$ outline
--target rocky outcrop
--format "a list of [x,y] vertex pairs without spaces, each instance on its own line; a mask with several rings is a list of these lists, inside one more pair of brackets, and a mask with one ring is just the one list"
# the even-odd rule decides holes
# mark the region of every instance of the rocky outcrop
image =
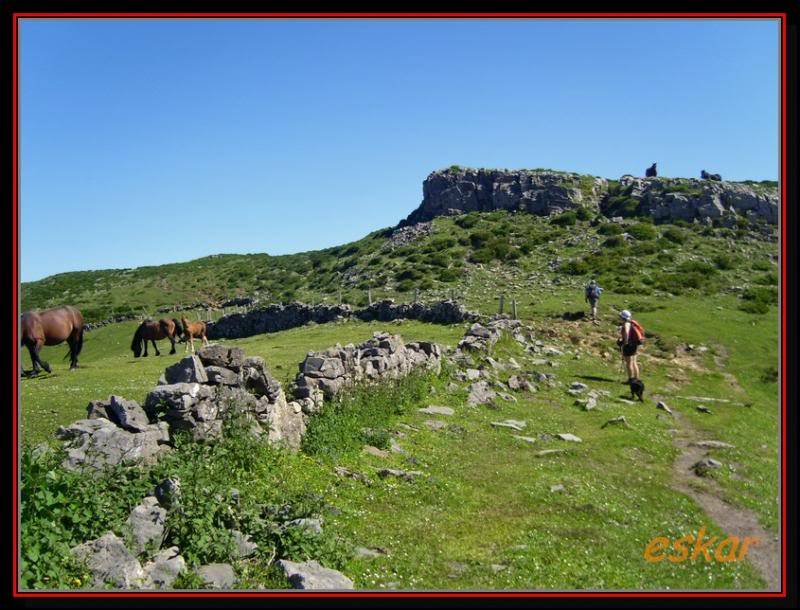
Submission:
[[309,352],[301,364],[292,392],[306,413],[312,413],[321,406],[323,397],[330,398],[336,395],[343,389],[361,381],[374,381],[400,378],[419,368],[440,371],[442,351],[438,344],[427,342],[414,342],[405,344],[400,336],[376,332],[372,338],[358,345],[349,344],[343,347],[338,345],[320,352]]
[[607,188],[607,180],[572,173],[543,170],[517,170],[477,169],[453,167],[445,170],[432,172],[423,183],[423,202],[399,225],[406,226],[429,220],[438,216],[498,210],[523,211],[540,215],[544,215],[584,206],[596,209]]
[[697,179],[622,176],[616,185],[610,186],[608,180],[599,177],[547,170],[496,170],[453,167],[431,173],[423,182],[423,200],[419,207],[399,224],[400,228],[415,226],[439,216],[498,210],[522,211],[540,215],[547,215],[581,207],[614,216],[635,214],[653,217],[658,222],[669,222],[678,220],[708,222],[719,220],[735,223],[737,218],[762,221],[772,225],[777,224],[779,215],[779,197],[777,188],[759,184]]
[[[779,198],[777,188],[762,188],[734,182],[691,179],[638,178],[624,175],[619,181],[620,187],[618,197],[627,197],[638,204],[638,214],[652,217],[656,222],[687,221],[712,222],[716,220],[735,224],[736,218],[745,218],[751,221],[759,221],[774,225],[778,223],[779,213]],[[602,209],[615,202],[611,195],[603,201]]]
[[325,323],[354,318],[364,321],[390,321],[400,319],[410,319],[440,324],[449,324],[478,319],[478,314],[471,312],[455,301],[447,300],[429,304],[418,303],[404,304],[395,304],[393,300],[386,299],[359,310],[355,310],[347,305],[323,305],[312,306],[301,303],[293,303],[286,305],[273,304],[244,313],[236,313],[224,316],[215,322],[208,324],[207,331],[210,339],[247,337],[258,334],[276,332],[305,325],[310,322]]

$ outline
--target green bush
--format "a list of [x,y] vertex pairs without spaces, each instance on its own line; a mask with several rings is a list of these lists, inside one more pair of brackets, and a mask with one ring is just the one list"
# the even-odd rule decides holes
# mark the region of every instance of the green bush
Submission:
[[738,265],[739,261],[737,257],[727,254],[717,254],[713,259],[714,263],[718,269],[723,270],[729,270],[733,269]]
[[669,227],[662,235],[663,238],[675,244],[684,244],[687,239],[685,232],[680,229],[676,227]]
[[621,226],[615,223],[607,223],[600,225],[597,229],[598,234],[609,236],[614,236],[619,235],[623,232]]
[[772,287],[748,287],[742,294],[742,301],[739,308],[749,313],[759,314],[763,314],[767,313],[771,305],[777,305],[778,301],[778,292],[776,288]]
[[755,260],[752,264],[752,269],[760,271],[768,271],[773,269],[773,265],[767,260],[759,259],[761,260]]
[[478,223],[479,219],[477,214],[472,213],[461,216],[455,219],[455,224],[462,228],[467,229],[474,227]]
[[470,234],[469,239],[471,244],[473,248],[480,249],[486,244],[493,239],[493,235],[489,232],[484,230],[478,230]]
[[754,280],[755,283],[761,285],[773,286],[777,286],[779,281],[778,273],[775,271],[770,271],[770,272],[757,276]]
[[657,235],[657,231],[653,225],[648,223],[637,223],[628,228],[627,232],[636,239],[643,241],[656,239]]
[[560,272],[570,275],[585,275],[589,273],[590,269],[588,264],[584,260],[574,259],[566,262],[560,265]]
[[625,239],[620,235],[616,235],[618,236],[613,236],[608,238],[603,242],[602,246],[605,248],[620,248],[625,246]]
[[576,216],[578,220],[583,221],[587,221],[591,219],[591,214],[586,207],[579,207],[576,211]]
[[659,249],[657,244],[652,241],[643,241],[645,242],[636,243],[632,249],[632,253],[638,256],[650,255],[657,253]]
[[567,211],[560,214],[551,219],[551,224],[558,226],[571,226],[575,225],[577,220],[577,216],[575,212],[571,211]]

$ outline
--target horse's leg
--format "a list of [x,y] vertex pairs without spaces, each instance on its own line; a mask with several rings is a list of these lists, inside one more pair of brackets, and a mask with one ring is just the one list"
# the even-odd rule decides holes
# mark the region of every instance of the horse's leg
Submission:
[[67,340],[69,348],[70,364],[70,371],[77,369],[77,359],[76,355],[77,341],[72,334]]
[[147,357],[148,355],[148,340],[143,338],[144,352],[142,355],[142,357]]
[[169,353],[171,355],[175,354],[176,353],[175,342],[175,337],[174,335],[168,337],[171,344],[171,349]]
[[26,344],[32,363],[32,368],[31,375],[37,375],[40,371],[40,367],[38,362],[38,358],[35,349],[35,342],[27,342]]
[[156,342],[155,339],[151,339],[152,344],[154,348],[155,352],[157,356],[160,356],[160,352],[159,350]]
[[209,342],[207,338],[207,335],[204,333],[202,337],[204,346],[208,346],[209,344]]
[[48,363],[42,360],[39,353],[43,345],[43,340],[36,340],[33,344],[29,344],[29,350],[33,364],[33,373],[38,375],[40,366],[43,369],[50,374],[51,369]]

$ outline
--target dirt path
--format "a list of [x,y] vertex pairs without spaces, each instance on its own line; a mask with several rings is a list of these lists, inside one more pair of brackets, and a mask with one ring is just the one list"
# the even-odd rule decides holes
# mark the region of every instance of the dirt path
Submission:
[[756,514],[747,509],[734,507],[723,500],[723,492],[719,485],[710,477],[702,478],[707,490],[699,489],[696,485],[698,478],[692,468],[695,463],[708,455],[708,450],[691,444],[701,440],[723,440],[703,437],[692,427],[690,422],[678,412],[674,412],[677,431],[674,438],[675,445],[681,450],[673,466],[673,484],[676,489],[692,498],[721,529],[731,536],[759,538],[759,543],[750,547],[747,557],[765,581],[769,590],[780,590],[781,549],[779,537],[761,527]]

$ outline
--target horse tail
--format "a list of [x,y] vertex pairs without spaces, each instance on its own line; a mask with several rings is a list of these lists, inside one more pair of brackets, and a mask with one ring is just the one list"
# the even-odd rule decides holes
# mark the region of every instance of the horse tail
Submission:
[[144,323],[140,324],[135,333],[131,345],[131,349],[134,353],[134,357],[138,358],[140,356],[142,348],[142,338]]

